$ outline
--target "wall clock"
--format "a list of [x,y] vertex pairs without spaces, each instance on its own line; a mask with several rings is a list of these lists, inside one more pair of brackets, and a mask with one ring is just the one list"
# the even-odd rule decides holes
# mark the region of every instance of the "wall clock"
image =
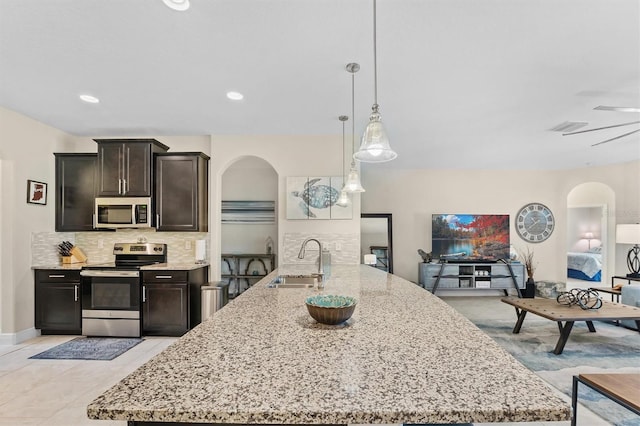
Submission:
[[529,203],[522,207],[517,214],[516,223],[516,230],[519,236],[527,242],[536,243],[542,242],[549,238],[553,231],[555,224],[553,215],[549,208],[540,203]]

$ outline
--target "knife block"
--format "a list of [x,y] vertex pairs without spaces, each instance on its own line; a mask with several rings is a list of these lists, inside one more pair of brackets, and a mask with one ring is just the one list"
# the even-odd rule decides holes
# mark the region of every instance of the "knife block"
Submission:
[[69,256],[62,256],[62,264],[82,263],[86,262],[87,258],[87,257],[79,248],[75,247],[73,247],[70,251],[71,255]]

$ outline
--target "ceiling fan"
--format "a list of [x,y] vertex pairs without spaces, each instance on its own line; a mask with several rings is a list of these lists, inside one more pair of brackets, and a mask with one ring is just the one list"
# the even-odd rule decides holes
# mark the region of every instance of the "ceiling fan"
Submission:
[[[640,120],[635,121],[606,126],[602,127],[564,133],[563,132],[563,136],[572,135],[601,130],[626,126],[637,124],[640,124]],[[604,106],[601,105],[593,109],[600,110],[622,112],[640,112],[640,107],[626,107]],[[635,130],[631,131],[609,139],[590,145],[595,146],[603,144],[614,141],[633,134],[640,132],[640,128]]]

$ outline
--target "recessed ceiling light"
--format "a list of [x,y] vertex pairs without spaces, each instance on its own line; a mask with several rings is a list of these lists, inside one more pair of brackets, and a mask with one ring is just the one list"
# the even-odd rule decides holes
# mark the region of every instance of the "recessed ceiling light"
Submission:
[[179,11],[184,11],[188,9],[189,9],[190,5],[189,0],[164,0],[162,1],[166,4],[165,5],[174,10]]
[[99,103],[100,101],[99,99],[91,95],[85,94],[79,96],[82,101],[89,103]]
[[233,91],[229,91],[226,95],[229,99],[234,100],[242,100],[244,97],[244,95],[238,92]]

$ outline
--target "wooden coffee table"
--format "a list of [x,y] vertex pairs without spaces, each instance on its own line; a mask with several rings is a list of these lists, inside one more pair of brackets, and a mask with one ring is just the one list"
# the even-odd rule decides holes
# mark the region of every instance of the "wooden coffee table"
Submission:
[[571,421],[571,426],[576,426],[577,413],[578,383],[582,383],[621,405],[628,409],[636,414],[640,415],[640,374],[633,374],[615,373],[613,374],[582,374],[573,377],[572,402],[573,415]]
[[573,326],[576,321],[585,321],[590,331],[596,332],[593,321],[616,320],[635,320],[640,333],[640,308],[612,302],[603,301],[602,307],[598,309],[584,309],[576,305],[569,306],[558,303],[555,299],[533,298],[520,298],[511,296],[502,298],[501,301],[515,307],[517,315],[517,321],[513,331],[514,335],[519,333],[527,312],[531,313],[556,322],[561,333],[553,353],[557,355],[561,354],[568,339]]

